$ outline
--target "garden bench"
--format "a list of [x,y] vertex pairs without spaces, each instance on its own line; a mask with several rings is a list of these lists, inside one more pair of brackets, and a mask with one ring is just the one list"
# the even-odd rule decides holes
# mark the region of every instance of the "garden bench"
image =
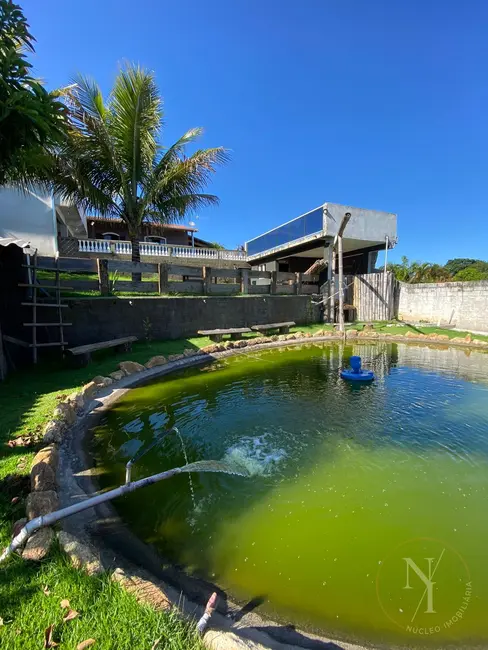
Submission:
[[270,331],[278,329],[280,334],[288,334],[290,327],[295,326],[296,323],[291,321],[291,322],[274,323],[270,324],[264,324],[251,326],[251,329],[256,332],[263,332],[267,335]]
[[87,365],[91,359],[91,353],[100,350],[114,347],[117,352],[126,351],[130,351],[132,347],[133,342],[137,341],[137,336],[130,336],[111,340],[69,348],[68,351],[73,357],[77,357],[78,365],[83,366]]
[[241,328],[216,329],[212,330],[198,330],[198,334],[202,336],[207,336],[211,340],[215,342],[221,342],[224,335],[230,335],[230,339],[238,339],[242,338],[242,333],[250,333],[252,329],[245,327]]

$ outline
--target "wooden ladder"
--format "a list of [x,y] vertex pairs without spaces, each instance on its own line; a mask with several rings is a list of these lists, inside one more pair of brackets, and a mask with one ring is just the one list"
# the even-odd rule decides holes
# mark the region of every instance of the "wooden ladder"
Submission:
[[[38,356],[38,348],[47,347],[61,347],[63,352],[67,344],[64,334],[64,327],[70,326],[72,323],[63,322],[63,309],[69,306],[61,302],[61,283],[60,276],[59,257],[55,258],[55,266],[47,268],[43,267],[39,268],[37,264],[37,252],[32,257],[29,264],[23,266],[30,270],[29,283],[20,283],[18,286],[31,289],[31,302],[22,302],[22,306],[32,307],[32,322],[23,323],[24,327],[32,327],[32,343],[28,344],[28,348],[32,348],[33,356],[33,362],[37,364]],[[42,327],[50,327],[59,328],[59,341],[44,343],[38,343],[37,328]],[[49,308],[56,309],[57,316],[57,320],[53,319],[54,322],[38,322],[38,308],[44,309]],[[55,280],[53,285],[40,285],[37,276],[37,270],[44,270],[55,272]],[[49,289],[55,291],[55,297],[53,302],[46,302],[38,301],[40,297],[38,293],[41,290],[45,291]],[[68,289],[71,287],[62,287]]]

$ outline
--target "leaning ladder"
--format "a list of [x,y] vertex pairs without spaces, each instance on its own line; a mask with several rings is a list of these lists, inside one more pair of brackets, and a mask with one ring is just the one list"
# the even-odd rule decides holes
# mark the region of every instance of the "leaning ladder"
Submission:
[[[28,264],[23,266],[29,270],[29,283],[20,283],[19,286],[31,289],[31,302],[22,302],[22,306],[32,307],[32,322],[23,323],[24,327],[32,327],[32,341],[29,345],[33,353],[33,362],[37,364],[38,356],[38,348],[45,347],[61,347],[63,352],[67,344],[64,334],[64,327],[72,325],[63,321],[63,309],[69,306],[61,302],[61,284],[60,275],[59,258],[56,257],[54,267],[42,267],[42,270],[51,271],[55,273],[54,285],[40,285],[36,274],[39,269],[37,262],[37,251],[32,257]],[[59,328],[59,341],[43,343],[38,343],[37,329],[41,327],[48,327]],[[57,319],[53,322],[38,322],[38,308],[44,309],[49,308],[56,309]],[[39,291],[43,291],[47,294],[47,290],[54,290],[55,294],[54,302],[45,302],[39,301]],[[62,287],[68,289],[71,287]]]

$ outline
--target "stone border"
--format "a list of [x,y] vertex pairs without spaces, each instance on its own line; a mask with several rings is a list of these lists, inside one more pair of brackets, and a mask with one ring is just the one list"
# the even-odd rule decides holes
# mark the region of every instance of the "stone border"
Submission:
[[[350,343],[375,341],[450,346],[488,350],[488,342],[466,336],[450,338],[446,335],[416,335],[410,332],[405,335],[380,334],[371,329],[360,331],[352,329],[341,335],[334,331],[320,330],[313,335],[300,333],[226,342],[207,346],[199,350],[185,350],[184,354],[152,357],[144,366],[134,361],[120,362],[119,369],[107,377],[97,376],[80,390],[60,401],[44,430],[43,442],[48,444],[35,455],[30,475],[31,491],[27,498],[26,511],[27,519],[15,523],[16,530],[28,520],[52,511],[67,504],[75,493],[78,500],[96,492],[96,485],[85,467],[77,467],[87,474],[87,492],[77,484],[69,450],[74,444],[77,463],[84,466],[83,436],[97,418],[131,388],[175,371],[233,356],[247,353],[249,349],[259,351],[305,343],[346,341]],[[228,602],[227,606],[230,618],[216,611],[212,618],[212,629],[207,630],[203,638],[205,646],[213,650],[237,648],[299,650],[317,643],[329,644],[331,648],[347,650],[364,650],[363,646],[328,639],[283,626],[249,612],[236,622],[233,618],[240,608]],[[112,572],[112,578],[140,601],[162,611],[175,607],[184,615],[193,618],[202,614],[204,605],[182,597],[183,592],[155,577],[153,572],[140,569],[116,554],[117,567]],[[57,535],[59,543],[75,567],[82,568],[89,574],[100,573],[108,565],[103,560],[104,551],[90,539],[89,531],[95,516],[82,514],[71,518],[79,521],[73,526],[66,526],[73,531],[60,530]],[[25,559],[39,561],[46,556],[56,534],[51,528],[44,528],[31,535],[21,555]],[[103,515],[108,519],[114,520],[115,510],[106,504]],[[124,530],[123,534],[131,537],[130,543],[146,546]],[[59,484],[64,488],[76,488],[68,493],[63,490],[57,493],[56,489]],[[113,569],[114,558],[112,549],[108,566]],[[194,589],[190,588],[190,598],[195,596]]]

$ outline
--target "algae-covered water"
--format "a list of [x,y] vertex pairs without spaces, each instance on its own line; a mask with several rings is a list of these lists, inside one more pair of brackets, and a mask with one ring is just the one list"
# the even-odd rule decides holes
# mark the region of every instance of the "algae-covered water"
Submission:
[[[122,516],[141,537],[157,547],[163,556],[191,573],[217,583],[234,601],[259,604],[258,611],[286,624],[335,637],[390,647],[394,645],[413,647],[488,647],[488,514],[488,354],[401,345],[357,345],[350,347],[327,344],[247,355],[180,373],[131,391],[113,407],[95,433],[95,455],[105,471],[100,477],[105,488],[123,482],[125,461],[167,427],[178,426],[189,460],[222,459],[247,466],[252,478],[207,474],[182,475],[134,493],[115,503]],[[179,438],[172,434],[134,466],[134,479],[185,463]],[[338,378],[338,370],[352,353],[362,355],[364,366],[374,369],[378,377],[372,385],[351,386]]]

